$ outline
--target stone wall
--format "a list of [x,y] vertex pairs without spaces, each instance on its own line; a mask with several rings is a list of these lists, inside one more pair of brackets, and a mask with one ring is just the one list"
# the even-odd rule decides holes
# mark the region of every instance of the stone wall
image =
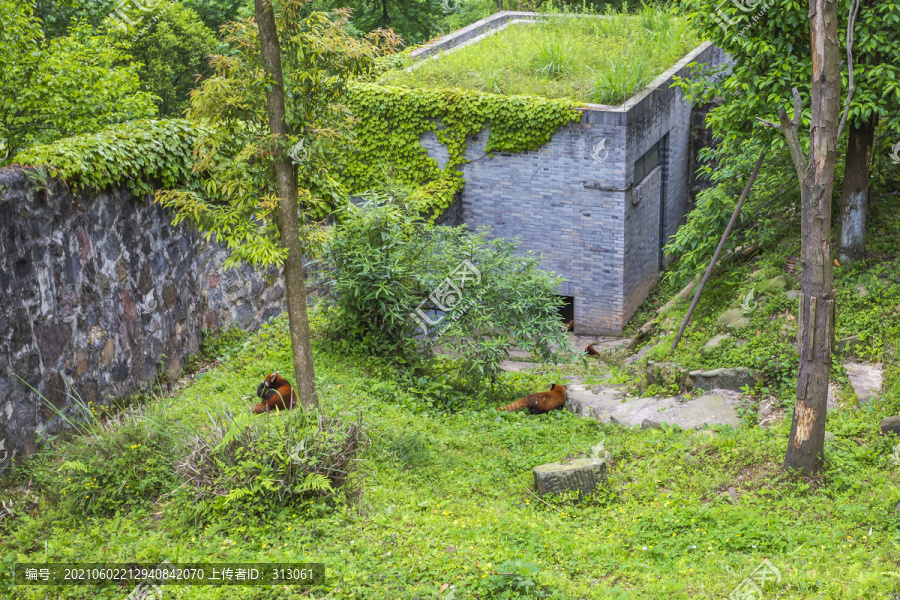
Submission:
[[0,462],[5,463],[36,451],[42,437],[58,432],[62,421],[29,386],[58,408],[72,412],[69,393],[76,392],[84,402],[101,402],[110,397],[122,397],[147,389],[160,373],[174,380],[181,372],[184,359],[197,351],[204,331],[225,330],[233,325],[248,330],[282,311],[284,290],[278,271],[268,273],[271,283],[248,266],[226,270],[221,267],[228,253],[221,245],[204,242],[198,232],[185,225],[171,226],[169,214],[146,198],[133,198],[125,188],[73,196],[61,182],[50,182],[47,189],[29,179],[21,167],[0,168],[0,443]]

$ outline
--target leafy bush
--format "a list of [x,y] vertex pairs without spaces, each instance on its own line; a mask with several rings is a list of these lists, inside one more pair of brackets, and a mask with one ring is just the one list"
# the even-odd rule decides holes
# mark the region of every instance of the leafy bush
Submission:
[[216,49],[217,39],[213,31],[203,23],[194,11],[175,2],[158,3],[148,11],[141,13],[141,20],[126,30],[114,29],[109,36],[127,45],[135,62],[140,63],[139,74],[143,87],[159,98],[158,105],[160,117],[173,116],[182,113],[188,104],[190,90],[194,88],[195,83],[208,67],[208,57]]
[[[91,401],[86,406],[85,420],[78,422],[75,429],[83,434],[42,455],[32,466],[34,478],[56,505],[71,516],[101,515],[108,516],[134,505],[153,500],[177,487],[179,478],[172,467],[174,445],[171,433],[137,409],[132,408],[101,420],[102,409],[96,408]],[[66,458],[58,461],[59,455]]]
[[313,496],[327,496],[342,487],[345,497],[358,496],[362,490],[355,466],[368,445],[369,439],[360,420],[352,421],[342,417],[330,418],[320,416],[317,423],[313,414],[298,410],[291,412],[287,418],[261,418],[250,413],[235,414],[230,408],[222,408],[216,416],[210,415],[203,428],[188,437],[190,451],[175,467],[189,485],[180,491],[178,496],[188,514],[205,519],[224,514],[238,507],[248,516],[259,516],[294,501]]
[[488,577],[482,584],[483,597],[499,600],[524,597],[531,598],[546,598],[550,597],[546,589],[538,584],[537,580],[540,570],[536,565],[524,560],[511,560],[497,566],[496,572]]
[[529,254],[515,257],[517,242],[501,239],[488,241],[486,232],[470,233],[463,227],[434,226],[414,219],[389,202],[374,196],[361,208],[347,207],[334,231],[325,260],[326,285],[330,293],[329,317],[331,336],[351,342],[360,350],[407,361],[430,356],[439,345],[442,354],[458,357],[462,375],[473,384],[496,376],[501,361],[509,357],[509,350],[517,346],[530,351],[545,361],[556,360],[551,346],[562,347],[565,341],[557,311],[562,301],[553,292],[561,279],[539,269],[539,257]]
[[140,120],[108,127],[96,133],[62,139],[50,144],[32,147],[15,157],[15,162],[27,165],[50,165],[49,176],[63,178],[75,191],[87,188],[101,189],[125,182],[134,195],[149,193],[152,188],[151,181],[156,180],[163,188],[185,183],[191,176],[193,142],[197,137],[211,133],[211,127],[194,122],[174,120]]
[[4,73],[0,83],[0,141],[7,147],[0,151],[0,165],[24,148],[36,143],[45,143],[65,136],[91,132],[109,124],[153,116],[156,111],[151,94],[139,90],[138,66],[131,63],[124,47],[110,42],[108,37],[95,35],[86,23],[75,27],[66,36],[44,40],[41,21],[32,14],[32,3],[0,0],[0,69]]

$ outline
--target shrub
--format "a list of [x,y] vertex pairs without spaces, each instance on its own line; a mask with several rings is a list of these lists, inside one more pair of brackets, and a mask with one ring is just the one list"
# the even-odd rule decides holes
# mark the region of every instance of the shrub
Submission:
[[148,11],[139,13],[140,19],[134,27],[130,27],[124,32],[120,29],[112,29],[110,36],[127,46],[136,63],[140,64],[139,75],[144,88],[158,98],[159,115],[164,118],[180,115],[188,105],[189,95],[199,77],[208,69],[208,56],[216,50],[217,38],[214,32],[204,24],[194,11],[175,2],[158,4]]
[[108,516],[132,506],[153,500],[177,487],[179,478],[172,467],[174,446],[171,434],[157,422],[136,408],[131,408],[101,420],[102,409],[95,409],[91,401],[84,421],[77,422],[75,429],[83,434],[75,437],[68,443],[45,453],[32,464],[33,476],[52,501],[66,513],[73,516]]
[[539,269],[540,258],[534,255],[514,256],[518,243],[504,239],[488,240],[486,232],[470,233],[463,227],[434,226],[413,218],[383,198],[374,196],[360,208],[347,207],[334,231],[325,258],[326,287],[330,294],[328,317],[332,336],[353,343],[359,350],[398,358],[400,362],[430,357],[439,345],[443,354],[458,357],[462,375],[474,385],[497,374],[500,364],[514,347],[524,348],[546,361],[557,360],[552,347],[562,348],[565,341],[557,313],[561,300],[553,292],[561,279]]
[[190,452],[176,464],[176,468],[188,484],[179,497],[189,515],[205,519],[221,515],[239,506],[239,513],[248,517],[259,516],[297,500],[327,496],[341,490],[345,497],[358,497],[362,489],[356,464],[370,442],[361,420],[352,421],[344,417],[319,417],[301,410],[292,411],[287,418],[264,418],[248,413],[235,414],[230,408],[222,408],[215,416],[210,413],[204,427],[188,438]]

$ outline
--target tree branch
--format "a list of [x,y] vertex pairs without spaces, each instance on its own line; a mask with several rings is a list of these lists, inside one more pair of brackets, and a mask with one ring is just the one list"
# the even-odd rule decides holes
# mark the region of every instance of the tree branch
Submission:
[[794,108],[793,119],[792,123],[794,127],[799,129],[801,125],[802,107],[802,101],[799,93],[796,88],[792,88],[792,94],[794,102]]
[[792,119],[789,119],[786,111],[782,108],[779,109],[779,115],[780,123],[778,127],[782,132],[785,137],[789,151],[800,181],[803,180],[806,169],[806,163],[801,148],[799,138],[799,129],[801,124],[802,108],[802,101],[799,93],[796,88],[792,88],[792,92],[794,108]]
[[852,50],[853,42],[853,33],[855,22],[859,8],[859,0],[852,0],[849,11],[846,41],[846,48],[848,64],[848,81],[849,85],[848,92],[844,109],[837,131],[835,140],[839,139],[844,129],[848,115],[851,101],[855,91],[854,78]]

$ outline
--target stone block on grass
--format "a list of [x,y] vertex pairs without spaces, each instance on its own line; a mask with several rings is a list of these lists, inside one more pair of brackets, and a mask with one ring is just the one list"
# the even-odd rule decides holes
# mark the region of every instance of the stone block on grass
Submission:
[[607,468],[606,463],[590,458],[582,458],[563,463],[557,462],[538,466],[533,469],[535,484],[539,495],[550,493],[556,494],[571,491],[578,491],[582,496],[593,493],[599,485],[607,483]]

